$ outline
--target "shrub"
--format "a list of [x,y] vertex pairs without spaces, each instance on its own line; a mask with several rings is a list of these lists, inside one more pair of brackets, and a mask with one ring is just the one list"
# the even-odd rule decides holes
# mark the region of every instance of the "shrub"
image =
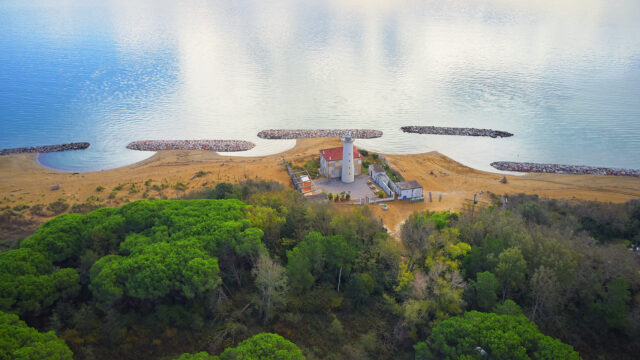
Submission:
[[201,170],[194,174],[195,175],[191,178],[194,179],[192,178],[197,178],[202,177],[208,174],[210,174],[210,171],[205,171]]
[[116,186],[111,190],[115,192],[122,190],[125,184],[120,184]]
[[369,152],[368,151],[363,149],[360,149],[358,150],[360,154],[364,157],[365,157],[369,156]]
[[102,186],[98,186],[97,188],[96,186],[95,192],[98,192],[99,193],[105,190],[106,189]]
[[188,189],[187,185],[181,182],[179,182],[175,184],[174,183],[173,188],[178,191],[184,191]]
[[47,210],[51,212],[55,215],[58,215],[64,212],[69,208],[69,204],[66,203],[65,199],[61,198],[51,203],[47,206]]
[[104,207],[103,205],[91,203],[92,202],[87,202],[85,203],[80,203],[72,205],[70,212],[71,213],[75,213],[86,214],[90,212],[98,209]]
[[37,204],[33,206],[29,209],[29,210],[32,215],[43,216],[47,216],[47,215],[44,211],[44,204]]

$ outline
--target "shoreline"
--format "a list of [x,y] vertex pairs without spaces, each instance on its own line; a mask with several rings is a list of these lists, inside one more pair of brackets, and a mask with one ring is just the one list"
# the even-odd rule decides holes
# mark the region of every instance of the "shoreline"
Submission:
[[[339,139],[298,139],[291,149],[272,155],[247,157],[229,156],[210,151],[171,150],[157,152],[148,158],[129,165],[113,169],[81,173],[72,173],[46,168],[37,161],[37,154],[31,153],[0,156],[0,191],[1,207],[46,205],[62,198],[67,204],[82,206],[95,205],[111,207],[142,199],[179,199],[186,193],[222,182],[234,183],[249,180],[268,180],[278,182],[292,189],[290,178],[282,165],[282,158],[298,166],[319,155],[319,149],[340,146]],[[433,193],[434,202],[411,203],[400,201],[391,202],[389,212],[372,205],[372,210],[394,234],[402,222],[414,211],[460,211],[469,205],[475,194],[482,192],[482,204],[491,203],[490,194],[533,194],[552,199],[576,199],[618,202],[640,199],[640,178],[591,175],[530,174],[523,176],[507,175],[473,169],[436,151],[423,153],[407,155],[381,154],[405,179],[416,180],[422,185],[428,200],[428,191]],[[49,218],[32,215],[26,210],[38,225]],[[505,185],[499,181],[504,177],[508,178]]]

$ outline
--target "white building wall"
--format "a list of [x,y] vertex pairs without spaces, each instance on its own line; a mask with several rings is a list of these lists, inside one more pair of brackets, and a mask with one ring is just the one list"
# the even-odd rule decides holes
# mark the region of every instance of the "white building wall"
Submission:
[[346,183],[350,183],[354,182],[355,170],[354,171],[353,145],[353,141],[349,135],[344,138],[343,149],[342,171],[341,178],[342,182]]

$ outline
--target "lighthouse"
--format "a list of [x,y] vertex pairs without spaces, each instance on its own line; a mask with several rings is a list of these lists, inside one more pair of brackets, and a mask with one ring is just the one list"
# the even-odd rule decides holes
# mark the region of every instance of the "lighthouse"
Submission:
[[350,133],[347,133],[343,141],[343,148],[342,165],[341,178],[342,182],[346,183],[350,183],[354,182],[354,149],[353,140]]

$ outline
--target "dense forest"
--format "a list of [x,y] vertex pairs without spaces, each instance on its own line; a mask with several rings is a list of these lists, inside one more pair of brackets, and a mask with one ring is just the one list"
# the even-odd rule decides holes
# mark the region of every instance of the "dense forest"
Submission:
[[549,200],[523,195],[496,198],[492,206],[456,213],[414,213],[403,225],[399,239],[392,238],[367,207],[348,207],[310,201],[276,183],[251,181],[235,185],[223,183],[187,194],[183,200],[140,200],[118,208],[104,208],[84,214],[64,214],[49,221],[11,250],[0,253],[0,359],[306,359],[447,359],[466,358],[550,359],[635,359],[640,350],[640,255],[631,249],[640,244],[640,201],[623,204]]

